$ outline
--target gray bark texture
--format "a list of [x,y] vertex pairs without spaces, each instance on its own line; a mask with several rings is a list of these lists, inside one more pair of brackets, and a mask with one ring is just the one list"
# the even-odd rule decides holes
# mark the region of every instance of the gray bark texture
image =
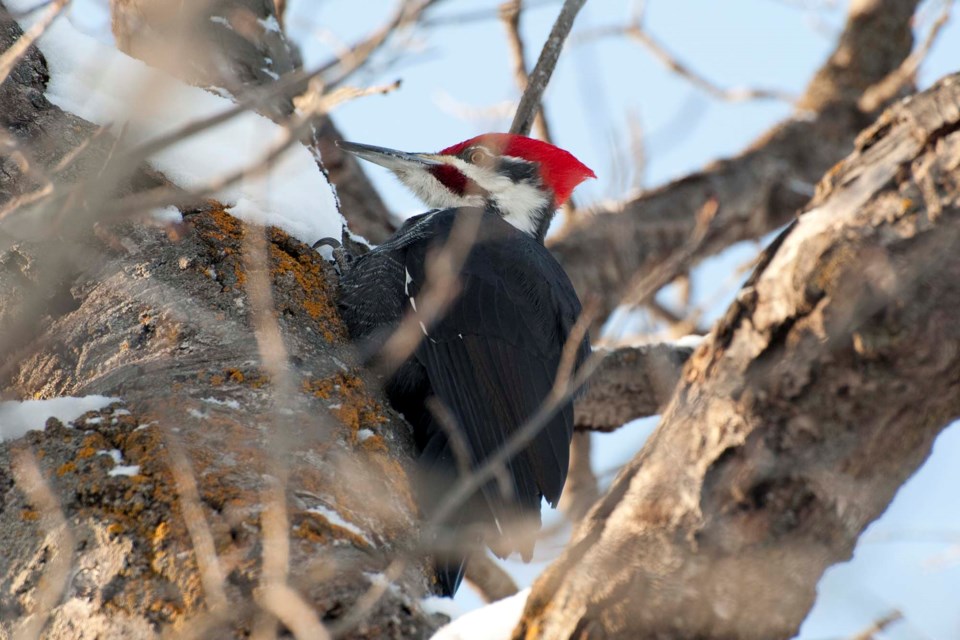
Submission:
[[817,582],[829,565],[848,559],[862,530],[883,512],[899,487],[925,460],[939,431],[960,413],[960,323],[956,322],[960,293],[960,75],[953,75],[885,112],[879,121],[858,137],[854,153],[827,174],[807,211],[774,242],[726,315],[684,367],[682,379],[654,435],[585,518],[564,554],[537,580],[514,638],[682,638],[769,639],[793,637],[814,601]]
[[575,425],[578,430],[613,431],[631,420],[656,414],[667,404],[679,379],[682,367],[694,350],[689,347],[678,347],[667,343],[632,347],[623,347],[610,352],[601,363],[592,377],[592,381],[575,405]]
[[[118,193],[73,189],[82,182],[94,186],[115,141],[94,126],[51,105],[44,96],[47,74],[43,55],[32,47],[0,89],[0,119],[7,144],[0,180],[0,325],[0,388],[6,400],[102,394],[119,400],[66,426],[53,418],[21,439],[0,443],[0,638],[42,630],[50,638],[151,638],[166,634],[208,638],[248,637],[282,623],[291,629],[302,623],[276,602],[265,606],[264,562],[276,578],[277,549],[285,581],[318,619],[330,625],[350,613],[383,569],[416,538],[418,516],[406,475],[413,451],[408,426],[386,406],[376,381],[358,367],[333,303],[333,272],[315,251],[277,229],[242,225],[213,200],[183,208],[183,224],[150,225],[148,212],[135,212],[116,221],[97,221],[97,209]],[[427,636],[440,622],[421,612],[418,600],[429,591],[426,568],[413,556],[396,583],[345,637],[406,638]],[[288,366],[268,367],[252,282],[265,281],[273,303],[264,315],[278,327]],[[10,210],[47,177],[53,182],[55,210],[43,204]],[[119,193],[164,183],[163,177],[144,169],[118,187]],[[0,6],[0,49],[6,50],[22,32]],[[112,474],[116,454],[139,470],[132,475]],[[274,541],[265,529],[278,521],[285,528]],[[244,257],[259,245],[263,262]],[[283,510],[270,501],[279,484]],[[29,480],[35,463],[44,481]]]

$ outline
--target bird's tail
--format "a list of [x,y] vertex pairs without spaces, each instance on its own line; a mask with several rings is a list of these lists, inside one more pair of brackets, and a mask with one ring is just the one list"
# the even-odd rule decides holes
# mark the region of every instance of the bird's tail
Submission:
[[[464,576],[469,555],[487,544],[498,557],[505,558],[515,551],[519,551],[525,563],[531,560],[537,535],[540,528],[539,493],[535,487],[528,487],[526,493],[537,496],[535,505],[527,505],[516,500],[516,496],[502,496],[495,482],[491,481],[458,506],[440,525],[440,532],[435,538],[434,564],[438,591],[441,595],[453,597]],[[444,500],[449,489],[455,485],[459,475],[455,456],[445,434],[438,430],[431,433],[420,455],[419,494],[423,516],[429,519]],[[533,475],[513,473],[513,477]],[[493,505],[498,505],[499,519]]]
[[[478,493],[456,507],[454,512],[440,524],[440,533],[434,537],[436,548],[433,559],[437,592],[442,596],[453,597],[462,582],[471,550],[479,546],[482,540],[480,529],[492,517],[481,495]],[[458,476],[456,460],[445,435],[441,432],[433,432],[420,455],[419,496],[424,517],[429,519],[444,500],[448,489],[454,485]]]

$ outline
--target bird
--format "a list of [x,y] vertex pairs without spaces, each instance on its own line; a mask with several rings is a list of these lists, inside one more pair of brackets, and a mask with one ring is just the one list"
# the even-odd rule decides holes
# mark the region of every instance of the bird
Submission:
[[[431,256],[449,240],[457,224],[475,223],[476,234],[459,268],[457,293],[435,321],[420,324],[418,344],[384,383],[387,398],[412,426],[418,454],[418,494],[422,515],[430,517],[456,480],[496,454],[548,398],[555,383],[568,340],[573,340],[574,372],[590,353],[589,336],[574,329],[581,312],[581,303],[566,273],[544,244],[551,221],[577,185],[596,174],[570,153],[544,141],[508,133],[488,133],[460,142],[435,153],[411,153],[341,140],[338,146],[360,158],[386,167],[431,210],[409,218],[389,240],[346,263],[339,282],[338,307],[352,339],[379,349],[409,313],[415,313],[427,280]],[[517,550],[526,562],[532,558],[535,534],[541,526],[542,499],[556,508],[566,479],[573,428],[572,402],[566,401],[522,451],[506,463],[504,475],[485,484],[442,523],[455,540],[483,541],[502,559]],[[434,553],[435,592],[452,598],[463,579],[468,554],[462,545]]]

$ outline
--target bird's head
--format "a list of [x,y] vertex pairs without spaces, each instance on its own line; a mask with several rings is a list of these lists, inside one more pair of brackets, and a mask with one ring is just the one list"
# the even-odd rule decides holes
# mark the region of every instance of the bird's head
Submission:
[[489,133],[466,140],[435,153],[411,153],[347,142],[338,143],[341,148],[362,158],[388,168],[428,206],[438,208],[469,206],[485,207],[499,213],[508,223],[542,241],[556,209],[566,202],[575,187],[585,179],[597,176],[569,152],[550,144],[524,136],[501,133]]

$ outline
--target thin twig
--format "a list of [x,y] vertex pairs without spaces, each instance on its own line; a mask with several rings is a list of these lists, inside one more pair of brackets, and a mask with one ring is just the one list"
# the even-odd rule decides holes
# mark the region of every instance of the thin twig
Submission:
[[629,25],[600,28],[581,35],[575,42],[584,42],[601,37],[616,36],[626,36],[641,44],[659,61],[670,70],[716,99],[731,102],[739,102],[753,100],[778,100],[793,104],[797,97],[787,92],[774,89],[739,87],[741,88],[724,88],[693,69],[678,58],[644,29],[641,24],[635,22]]
[[684,246],[650,272],[639,277],[635,277],[627,289],[627,293],[623,298],[622,303],[631,306],[638,306],[646,303],[664,286],[683,273],[691,257],[695,254],[706,239],[711,228],[711,224],[719,209],[719,203],[714,199],[709,199],[701,208],[697,216],[697,224],[692,235]]
[[566,0],[556,20],[532,72],[510,128],[510,133],[526,135],[530,132],[536,112],[541,102],[543,94],[554,70],[565,41],[570,32],[577,14],[587,0]]
[[227,610],[228,604],[225,589],[225,576],[217,554],[214,539],[203,512],[195,476],[179,442],[174,437],[167,437],[166,443],[171,469],[177,488],[181,513],[193,546],[202,585],[209,610],[216,615]]
[[[201,199],[212,196],[236,183],[257,177],[268,171],[274,161],[300,140],[310,130],[312,113],[308,111],[300,115],[293,115],[283,126],[284,134],[279,142],[265,154],[249,165],[211,181],[206,185],[189,190],[167,185],[139,192],[104,205],[99,214],[104,219],[131,211],[141,211],[166,205],[191,206]],[[212,118],[190,124],[168,135],[160,136],[130,151],[114,156],[111,163],[115,166],[127,167],[143,161],[156,153],[206,129],[247,111],[234,107]],[[390,85],[361,89],[341,89],[312,104],[321,110],[349,98],[386,92],[396,88],[396,82]],[[55,206],[74,197],[87,186],[83,182],[53,201]],[[0,207],[0,221],[13,214],[24,202],[19,200]],[[39,194],[34,200],[38,200],[43,194]]]
[[48,537],[47,547],[49,556],[46,562],[46,567],[33,596],[33,607],[29,615],[23,617],[20,625],[13,634],[13,640],[34,640],[39,638],[54,608],[60,600],[69,578],[73,561],[74,539],[59,501],[41,471],[35,456],[29,451],[23,451],[14,460],[14,475],[16,483],[31,504],[37,507],[42,515],[42,521]]
[[330,633],[333,638],[340,638],[352,631],[373,609],[379,602],[390,586],[398,580],[407,566],[409,561],[406,556],[401,555],[394,559],[383,573],[377,579],[373,581],[370,587],[356,602],[354,606],[347,614],[330,626]]
[[858,102],[858,107],[863,111],[869,113],[878,109],[896,96],[904,86],[915,81],[917,72],[933,46],[942,30],[949,20],[954,0],[942,0],[943,6],[941,12],[932,25],[927,36],[921,45],[905,58],[899,67],[894,70],[879,82],[868,88]]
[[875,621],[867,628],[851,638],[850,640],[874,640],[877,634],[883,631],[892,624],[903,619],[903,614],[897,610],[893,610]]
[[380,49],[387,41],[391,35],[401,29],[414,25],[422,18],[426,11],[443,0],[402,0],[391,19],[371,34],[331,60],[318,68],[318,73],[324,73],[334,68],[338,68],[340,72],[339,80],[328,82],[326,86],[336,86],[366,63],[374,53]]
[[[505,26],[513,64],[513,69],[515,81],[520,91],[525,92],[529,86],[529,79],[524,45],[520,29],[520,19],[522,11],[525,7],[522,0],[508,0],[500,6],[500,16]],[[544,141],[553,144],[553,139],[542,101],[536,105],[536,113],[533,124],[535,135]],[[564,214],[570,219],[574,214],[575,206],[571,197],[563,205]]]
[[[473,11],[435,17],[426,19],[421,22],[421,25],[425,27],[448,26],[459,26],[471,23],[502,18],[502,6],[495,9],[481,9]],[[527,9],[534,9],[558,3],[558,0],[524,0],[524,7]]]
[[464,437],[462,428],[458,424],[455,416],[445,403],[436,396],[432,396],[426,399],[426,406],[433,417],[435,422],[440,426],[450,445],[453,453],[458,472],[463,475],[469,473],[472,459],[470,448]]
[[0,56],[0,86],[4,83],[18,62],[36,40],[43,35],[52,23],[62,12],[70,0],[53,0],[46,13],[36,22]]
[[[506,29],[508,42],[512,60],[515,83],[521,92],[525,92],[529,84],[529,79],[524,45],[520,30],[520,19],[523,7],[523,0],[509,0],[500,6],[500,15]],[[552,143],[552,138],[546,118],[542,102],[536,104],[536,112],[533,124],[537,136],[546,142]]]
[[329,640],[332,636],[320,622],[317,617],[316,611],[302,598],[298,592],[284,582],[256,591],[254,596],[258,604],[271,613],[292,632],[296,640]]

